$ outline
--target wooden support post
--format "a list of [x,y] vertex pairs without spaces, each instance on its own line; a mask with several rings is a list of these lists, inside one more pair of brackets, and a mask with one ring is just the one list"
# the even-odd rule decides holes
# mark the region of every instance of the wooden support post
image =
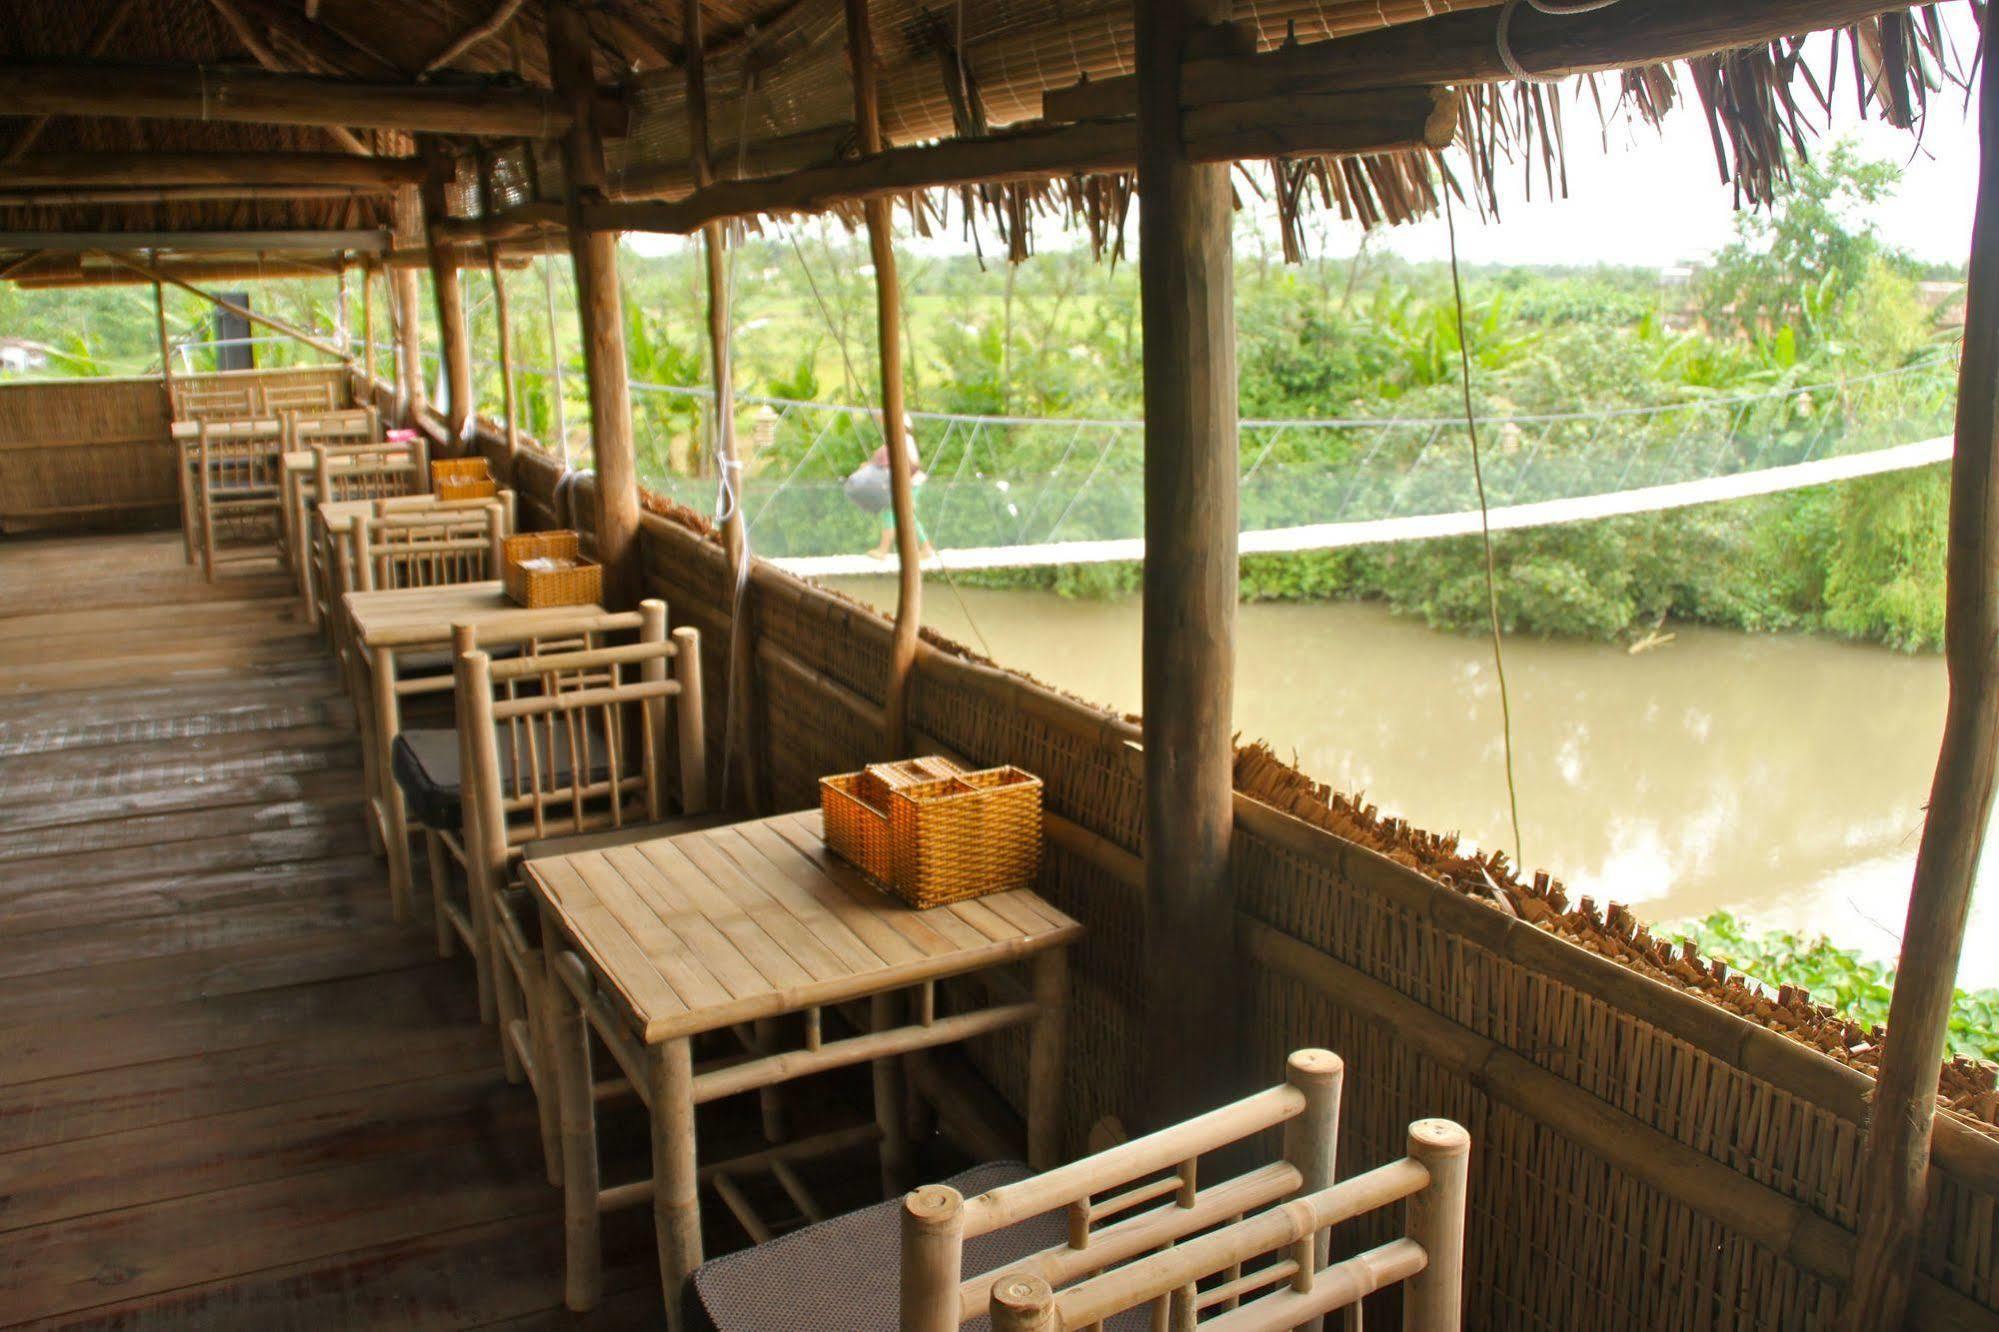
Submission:
[[[729,677],[726,698],[730,716],[724,739],[738,757],[746,805],[755,813],[762,813],[761,757],[753,730],[753,719],[757,714],[753,630],[747,621],[752,611],[746,589],[748,549],[742,490],[743,472],[737,448],[732,345],[732,308],[728,269],[726,224],[717,221],[703,228],[714,404],[713,435],[716,465],[729,497],[723,520],[723,538],[735,586],[746,590],[732,602]],[[686,51],[686,78],[693,175],[698,189],[714,184],[705,78],[705,59],[702,0],[683,0],[683,40]]]
[[[921,621],[922,579],[918,529],[914,506],[914,469],[907,440],[899,284],[893,241],[893,205],[888,198],[869,198],[864,205],[876,285],[881,371],[883,433],[889,461],[899,572],[899,590],[891,648],[890,673],[885,703],[884,749],[887,757],[901,756],[908,746],[909,687],[913,672]],[[862,154],[881,153],[884,143],[880,122],[878,73],[867,0],[845,0],[849,53],[855,90],[856,120]]]
[[540,260],[549,346],[550,393],[552,401],[552,427],[556,437],[554,451],[566,470],[570,463],[570,450],[564,398],[565,388],[558,319],[554,294],[554,277],[550,257],[544,254]]
[[1945,638],[1949,696],[1941,747],[1919,849],[1861,1170],[1859,1266],[1844,1309],[1844,1327],[1858,1331],[1904,1326],[1921,1243],[1939,1071],[1976,873],[1992,810],[1999,757],[1999,518],[1999,271],[1999,78],[1986,68],[1980,96],[1980,184],[1972,241],[1951,480]]
[[473,413],[472,367],[461,279],[454,249],[435,231],[435,224],[448,216],[446,189],[456,170],[452,158],[434,145],[430,152],[430,173],[422,189],[429,263],[439,323],[440,340],[449,398],[446,418],[449,437],[455,447],[463,447],[470,436]]
[[362,266],[361,296],[363,379],[367,405],[375,405],[376,359],[374,289],[374,262],[364,259]]
[[171,362],[172,348],[166,319],[164,303],[164,287],[156,280],[152,285],[157,336],[162,363],[162,384],[167,398],[169,419],[175,415],[175,388]]
[[1228,855],[1233,822],[1231,713],[1238,576],[1238,436],[1229,167],[1191,163],[1181,143],[1180,69],[1188,39],[1206,23],[1227,18],[1227,0],[1158,0],[1136,8],[1139,82],[1139,191],[1145,435],[1145,538],[1142,665],[1148,985],[1142,1113],[1150,1123],[1173,1122],[1212,1105],[1234,1090],[1238,1072],[1225,1064],[1237,1046],[1235,972],[1218,953],[1234,937]]
[[571,124],[561,139],[565,180],[569,193],[571,251],[577,285],[590,404],[597,507],[596,549],[606,569],[606,603],[615,610],[632,604],[639,584],[637,533],[640,508],[615,234],[589,230],[581,224],[581,208],[604,198],[607,181],[601,134],[594,117],[595,97],[592,41],[583,12],[570,0],[552,0],[547,15],[550,66],[555,86],[571,108]]
[[[412,424],[425,397],[421,358],[420,303],[420,282],[414,268],[392,264],[389,269],[394,320],[399,424]],[[406,186],[397,191],[394,210],[394,237],[397,248],[421,244],[423,226],[421,197],[417,186]]]
[[[498,243],[489,242],[484,249],[494,297],[502,400],[502,414],[510,480],[519,445],[510,308]],[[482,218],[490,218],[494,212],[490,158],[483,152],[479,158],[479,182]]]
[[510,469],[520,447],[515,386],[510,310],[504,272],[499,259],[499,247],[489,244],[486,251],[490,278],[493,286],[498,335],[497,341],[500,364],[502,407],[505,440]]

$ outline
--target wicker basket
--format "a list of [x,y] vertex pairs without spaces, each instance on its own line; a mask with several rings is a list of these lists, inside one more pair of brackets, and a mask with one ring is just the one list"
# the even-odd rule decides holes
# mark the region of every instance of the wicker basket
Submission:
[[1040,865],[1042,830],[1042,781],[1019,768],[1004,767],[958,774],[933,781],[908,784],[888,791],[887,809],[892,859],[889,888],[912,906],[927,908],[1033,885]]
[[886,808],[891,791],[952,776],[961,770],[956,763],[938,755],[871,766],[862,771],[825,777],[820,780],[824,840],[833,852],[854,865],[879,886],[890,888],[893,871],[893,851]]
[[[596,604],[602,597],[603,566],[582,556],[579,535],[571,529],[511,536],[503,540],[502,580],[507,597],[518,605],[531,609],[560,606]],[[539,570],[525,567],[524,561],[546,559],[569,562],[569,567],[551,570]]]
[[432,488],[438,500],[446,502],[497,497],[497,484],[491,475],[488,461],[483,456],[457,459],[434,460],[431,464]]

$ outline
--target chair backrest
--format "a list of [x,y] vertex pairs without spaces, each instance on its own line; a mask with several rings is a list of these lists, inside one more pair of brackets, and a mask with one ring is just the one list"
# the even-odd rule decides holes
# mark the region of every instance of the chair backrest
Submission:
[[248,384],[225,386],[193,384],[175,384],[172,395],[172,406],[175,419],[196,421],[240,419],[255,416],[259,406],[254,386]]
[[[456,653],[459,725],[466,749],[463,794],[467,846],[481,870],[503,872],[515,848],[537,839],[658,822],[668,816],[667,763],[678,762],[682,814],[701,813],[708,807],[699,633],[689,626],[667,633],[665,603],[648,599],[636,613],[594,616],[571,647],[494,661],[477,649]],[[455,647],[472,643],[470,629],[461,629]],[[606,643],[608,638],[632,633],[637,641]],[[675,723],[669,735],[668,706]]]
[[498,578],[501,565],[501,543],[508,534],[505,508],[493,499],[467,506],[437,505],[391,512],[378,505],[377,513],[356,519],[353,539],[354,587],[366,591],[449,585]]
[[422,450],[400,443],[373,442],[364,444],[312,443],[314,459],[313,498],[317,501],[341,501],[406,496],[420,493],[428,462]]
[[262,386],[262,410],[268,413],[280,414],[290,411],[331,411],[338,407],[335,385],[329,380],[316,383]]
[[280,483],[284,432],[277,420],[221,421],[201,421],[196,445],[201,489],[205,497],[249,490],[275,490]]
[[316,445],[368,445],[384,442],[378,407],[363,407],[331,410],[309,409],[292,409],[281,413],[288,427],[291,448],[307,448]]
[[[979,1313],[990,1313],[995,1332],[1091,1327],[1128,1310],[1151,1305],[1154,1327],[1228,1332],[1297,1327],[1396,1282],[1406,1283],[1404,1328],[1416,1332],[1458,1328],[1469,1135],[1449,1120],[1422,1120],[1410,1125],[1406,1158],[1340,1182],[1332,1180],[1344,1064],[1328,1050],[1301,1050],[1289,1057],[1286,1083],[1175,1126],[968,1200],[947,1186],[928,1186],[906,1195],[902,1215],[901,1326],[904,1332],[949,1332]],[[1068,1241],[968,1280],[962,1274],[965,1242],[1058,1208],[1067,1213]],[[1329,1266],[1329,1229],[1336,1224],[1406,1200],[1404,1237]],[[1283,1160],[1216,1184],[1201,1185],[1196,1164],[1203,1154],[1281,1126]]]

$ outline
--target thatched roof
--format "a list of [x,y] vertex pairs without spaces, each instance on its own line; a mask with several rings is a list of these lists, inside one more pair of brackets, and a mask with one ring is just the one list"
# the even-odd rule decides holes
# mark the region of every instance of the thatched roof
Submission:
[[[549,87],[545,0],[17,0],[0,13],[0,66],[59,61],[211,71],[274,71],[394,86],[469,86],[493,95]],[[983,136],[1000,127],[1036,122],[1063,99],[1101,114],[1134,67],[1132,0],[872,0],[884,131],[890,147]],[[851,160],[856,146],[842,0],[703,0],[711,152],[719,179],[764,177]],[[1470,86],[1458,132],[1483,186],[1505,157],[1531,160],[1553,186],[1561,169],[1551,86],[1422,73],[1455,43],[1491,44],[1494,0],[1259,0],[1242,4],[1226,50],[1238,56],[1375,42],[1371,73],[1391,77],[1405,65],[1425,84]],[[1814,101],[1829,97],[1841,74],[1806,68],[1795,42],[1759,40],[1746,48],[1690,60],[1681,72],[1651,64],[1596,88],[1595,98],[1652,119],[1679,102],[1704,106],[1723,161],[1744,200],[1762,199],[1783,167],[1783,145],[1801,145]],[[650,0],[600,0],[587,6],[600,82],[620,87],[631,112],[628,132],[609,145],[611,195],[675,200],[693,189],[681,5]],[[108,190],[59,193],[31,202],[0,178],[0,232],[383,231],[395,223],[384,188],[313,194],[277,187],[216,198],[184,186],[107,202]],[[1656,24],[1684,11],[1683,54],[1701,50],[1702,22],[1721,44],[1761,10],[1784,32],[1852,20],[1851,40],[1836,47],[1850,89],[1890,120],[1910,121],[1944,65],[1934,13],[1852,1],[1744,0],[1739,5],[1626,0],[1616,10]],[[0,119],[0,163],[76,154],[342,153],[407,157],[417,143],[390,129],[73,115]],[[1288,221],[1316,199],[1368,222],[1405,220],[1437,204],[1432,155],[1418,152],[1333,161],[1305,153],[1257,175]],[[1039,209],[1068,208],[1103,231],[1120,223],[1130,184],[1119,169],[1046,174],[963,196],[1024,251],[1023,223]],[[559,157],[550,140],[454,137],[449,146],[467,155],[449,204],[462,217],[483,211],[470,149],[486,162],[492,213],[561,196]],[[1558,43],[1560,25],[1585,23],[1520,8],[1512,28],[1574,65],[1603,65]],[[0,240],[0,271],[30,248]]]

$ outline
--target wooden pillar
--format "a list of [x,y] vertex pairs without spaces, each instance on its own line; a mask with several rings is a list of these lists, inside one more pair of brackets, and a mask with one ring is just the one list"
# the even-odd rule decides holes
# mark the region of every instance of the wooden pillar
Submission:
[[[896,524],[899,585],[885,707],[885,753],[892,758],[907,750],[909,696],[921,620],[922,575],[914,500],[913,466],[908,453],[898,273],[892,235],[893,213],[890,199],[871,196],[864,204],[876,285],[881,369],[882,425],[890,466],[892,508]],[[867,0],[846,0],[849,53],[855,89],[857,130],[863,155],[878,154],[884,145],[880,123],[878,75]]]
[[640,508],[615,234],[587,229],[581,223],[581,205],[603,199],[607,180],[600,132],[595,122],[596,94],[592,44],[584,14],[569,0],[552,0],[548,7],[548,44],[554,85],[572,108],[572,125],[561,140],[570,214],[569,232],[581,320],[590,407],[597,504],[596,542],[599,559],[606,567],[606,598],[615,609],[633,604],[639,588],[637,533]]
[[376,356],[374,306],[374,263],[364,259],[362,266],[361,298],[363,378],[366,406],[375,404]]
[[1227,1059],[1238,1043],[1235,1015],[1239,979],[1224,956],[1236,932],[1228,864],[1232,826],[1232,705],[1238,574],[1238,436],[1229,167],[1191,164],[1182,147],[1180,81],[1185,44],[1203,24],[1227,18],[1228,0],[1153,0],[1137,7],[1138,157],[1145,435],[1145,538],[1142,665],[1145,820],[1147,1006],[1142,1111],[1148,1123],[1170,1122],[1213,1106],[1237,1081]]
[[488,269],[493,287],[498,334],[497,342],[501,376],[502,408],[506,448],[510,462],[519,450],[519,441],[509,300],[498,246],[489,244],[486,248]]
[[1987,67],[1980,94],[1980,183],[1972,243],[1951,482],[1945,640],[1949,695],[1941,747],[1919,849],[1861,1171],[1859,1262],[1844,1312],[1844,1326],[1854,1330],[1903,1327],[1919,1253],[1926,1205],[1930,1145],[1939,1073],[1976,871],[1992,811],[1999,754],[1999,500],[1999,238],[1999,81]]
[[559,326],[554,291],[554,278],[551,258],[545,254],[540,259],[549,345],[550,390],[552,399],[552,426],[556,439],[556,453],[566,470],[571,463],[565,401],[565,380],[562,362]]
[[454,249],[436,233],[433,224],[449,216],[445,189],[456,173],[452,157],[434,145],[429,151],[430,173],[423,189],[427,249],[439,322],[441,349],[450,399],[446,419],[451,443],[461,447],[470,436],[473,402],[471,358],[461,279]]
[[[737,594],[731,608],[730,667],[726,698],[730,715],[724,741],[741,760],[739,771],[746,804],[754,813],[763,813],[760,743],[753,729],[757,714],[753,614],[746,585],[748,552],[747,527],[743,511],[743,474],[738,454],[733,376],[731,291],[729,285],[726,225],[718,220],[703,228],[714,402],[714,436],[717,465],[730,497],[723,523],[723,538]],[[702,0],[683,0],[683,39],[687,54],[686,77],[693,174],[698,189],[714,183],[705,77]],[[767,1122],[774,1110],[775,1094],[765,1096]]]
[[[162,383],[166,394],[170,420],[175,414],[175,387],[171,361],[172,349],[164,307],[164,287],[159,281],[152,283],[157,336],[162,362]],[[156,253],[153,261],[157,263]]]
[[[398,410],[404,424],[412,423],[425,398],[419,313],[421,295],[418,274],[414,268],[393,264],[389,268],[395,334]],[[422,203],[416,186],[399,187],[394,204],[395,240],[398,248],[423,244]]]

